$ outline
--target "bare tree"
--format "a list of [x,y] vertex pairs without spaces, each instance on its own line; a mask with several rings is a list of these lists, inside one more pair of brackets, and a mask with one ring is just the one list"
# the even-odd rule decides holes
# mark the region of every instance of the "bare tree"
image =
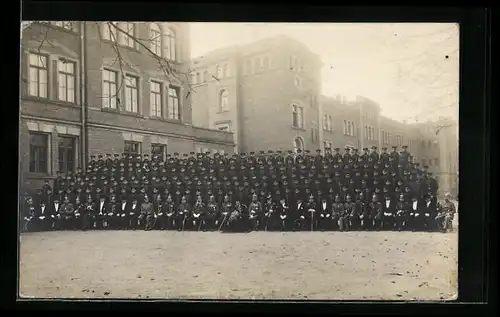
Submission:
[[[193,84],[189,78],[195,74],[195,70],[190,68],[184,71],[182,71],[174,65],[166,58],[154,52],[151,48],[151,43],[159,39],[156,38],[141,38],[134,33],[124,29],[119,23],[111,21],[103,22],[83,22],[81,23],[95,24],[100,35],[103,27],[109,28],[111,38],[110,42],[116,55],[112,62],[112,67],[117,65],[120,70],[120,76],[122,79],[120,85],[117,89],[115,96],[106,96],[106,98],[118,96],[122,89],[125,76],[124,66],[133,66],[140,67],[140,65],[131,65],[124,56],[122,52],[123,48],[119,44],[119,37],[121,36],[130,40],[134,43],[134,47],[139,47],[146,52],[146,54],[154,59],[157,67],[163,75],[164,79],[170,83],[173,78],[183,85],[187,85],[188,89],[185,98],[188,98],[191,93],[195,92],[195,88],[200,84]],[[39,41],[38,52],[46,45],[54,47],[54,44],[50,42],[49,37],[53,23],[65,23],[60,21],[56,22],[42,21],[25,21],[21,23],[22,33],[28,29],[36,30],[40,33],[35,37]],[[211,77],[218,81],[220,80],[213,74],[209,73]],[[161,22],[153,22],[161,29]],[[120,101],[117,97],[117,102],[120,103]]]

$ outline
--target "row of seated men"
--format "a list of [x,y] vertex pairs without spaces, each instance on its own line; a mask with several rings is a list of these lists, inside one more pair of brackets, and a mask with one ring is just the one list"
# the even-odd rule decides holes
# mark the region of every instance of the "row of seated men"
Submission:
[[23,228],[25,231],[110,229],[117,229],[204,230],[240,231],[263,230],[308,230],[312,231],[319,230],[425,230],[429,231],[450,229],[452,220],[456,211],[455,206],[446,195],[444,203],[438,204],[431,195],[427,195],[420,200],[413,196],[409,202],[402,193],[397,200],[388,195],[381,199],[376,193],[368,199],[361,192],[356,197],[336,195],[332,202],[325,197],[315,198],[313,194],[304,200],[300,196],[293,200],[288,197],[281,197],[276,200],[269,194],[262,204],[256,194],[252,195],[250,203],[246,205],[225,195],[222,201],[217,201],[212,194],[206,201],[199,195],[192,205],[185,196],[181,197],[180,203],[176,204],[170,194],[163,201],[159,195],[156,200],[147,195],[136,197],[123,197],[119,199],[113,194],[108,197],[102,195],[94,199],[90,193],[84,201],[77,199],[74,204],[67,195],[62,202],[56,199],[48,206],[43,200],[35,204],[32,197],[27,197],[24,208]]

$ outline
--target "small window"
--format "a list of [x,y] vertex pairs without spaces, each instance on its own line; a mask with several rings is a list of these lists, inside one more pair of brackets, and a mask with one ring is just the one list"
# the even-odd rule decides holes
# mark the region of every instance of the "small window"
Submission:
[[48,92],[48,63],[47,56],[36,54],[29,54],[29,95],[42,98],[47,98]]
[[73,30],[74,26],[74,23],[70,21],[56,21],[52,22],[52,24],[58,27],[63,28],[69,30]]
[[119,35],[120,40],[120,44],[129,47],[134,47],[135,45],[135,27],[133,22],[124,22],[119,25],[123,31],[122,33],[120,30],[120,37]]
[[125,89],[126,97],[125,110],[129,112],[136,113],[140,112],[139,111],[138,106],[138,78],[134,76],[130,76],[128,74],[125,78],[126,86],[126,91]]
[[304,151],[304,144],[301,138],[299,137],[298,137],[294,139],[294,149],[297,154],[298,150]]
[[304,112],[303,107],[297,106],[299,105],[293,105],[292,108],[292,125],[295,127],[300,128],[304,128]]
[[117,30],[115,24],[117,22],[104,22],[101,27],[102,29],[102,39],[104,40],[116,42],[117,38]]
[[69,172],[74,172],[75,168],[76,154],[76,138],[69,136],[59,136],[59,143],[58,147],[59,155],[59,171],[65,174]]
[[216,127],[217,130],[226,132],[230,132],[230,124],[228,123],[220,123],[222,124],[217,124]]
[[150,99],[151,115],[154,117],[163,117],[163,107],[162,84],[157,82],[152,81],[150,84]]
[[103,100],[102,104],[104,108],[117,109],[117,72],[105,69],[103,71],[103,91],[102,96]]
[[58,64],[58,100],[73,103],[75,102],[75,63],[63,59],[59,59]]
[[162,144],[152,144],[151,147],[151,156],[153,157],[157,155],[160,161],[164,161],[166,153],[166,146]]
[[173,29],[169,28],[166,29],[165,36],[166,40],[165,41],[165,48],[164,46],[165,52],[165,57],[173,61],[176,61],[176,53],[177,47],[176,43],[177,39],[176,38],[176,34]]
[[162,57],[162,34],[160,26],[156,23],[150,23],[149,34],[150,48],[152,52],[158,56]]
[[49,151],[48,140],[48,135],[40,133],[29,133],[29,150],[30,164],[29,168],[30,172],[35,173],[48,173],[48,155]]
[[180,112],[179,93],[179,89],[178,87],[170,86],[168,90],[169,90],[168,97],[168,118],[174,120],[180,120]]
[[125,141],[124,148],[124,153],[126,153],[128,155],[137,155],[141,153],[140,144],[139,142],[127,141]]
[[228,111],[229,109],[228,93],[226,89],[222,89],[224,90],[221,90],[219,98],[219,105],[220,111]]

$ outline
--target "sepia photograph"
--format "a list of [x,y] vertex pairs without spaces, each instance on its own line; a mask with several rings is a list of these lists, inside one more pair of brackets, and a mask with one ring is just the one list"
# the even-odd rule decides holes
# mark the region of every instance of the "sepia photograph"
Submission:
[[337,300],[451,301],[458,298],[459,156],[459,25],[455,23],[276,23],[141,21],[25,21],[21,23],[19,143],[19,252],[18,299]]

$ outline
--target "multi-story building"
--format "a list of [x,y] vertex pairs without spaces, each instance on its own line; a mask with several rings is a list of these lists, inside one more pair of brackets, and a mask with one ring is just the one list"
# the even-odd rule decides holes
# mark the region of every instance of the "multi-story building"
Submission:
[[286,36],[278,36],[242,46],[237,46],[211,52],[193,60],[192,67],[194,71],[193,82],[196,91],[193,95],[193,122],[196,126],[233,132],[235,136],[236,150],[240,152],[273,149],[281,149],[285,150],[296,148],[313,150],[320,147],[321,143],[319,135],[320,121],[318,98],[321,90],[321,81],[320,72],[322,65],[320,59],[303,44]]
[[382,116],[380,105],[366,97],[358,96],[353,100],[347,100],[344,96],[328,97],[321,95],[321,60],[303,44],[286,36],[279,36],[240,46],[234,46],[213,51],[191,61],[194,72],[192,83],[196,91],[193,95],[193,121],[196,125],[211,129],[234,132],[236,151],[243,152],[272,149],[324,149],[351,147],[360,149],[375,146],[380,148],[407,145],[415,160],[429,166],[441,183],[441,190],[455,193],[458,187],[456,171],[458,166],[457,133],[450,133],[451,129],[445,128],[437,134],[431,131],[434,127],[443,123],[410,124]]
[[190,49],[187,23],[148,23],[126,22],[114,24],[107,22],[34,22],[22,31],[21,69],[20,166],[21,186],[25,188],[37,187],[45,179],[53,177],[57,171],[65,172],[72,171],[78,166],[84,168],[90,154],[113,153],[150,153],[165,156],[167,152],[190,152],[198,149],[232,153],[234,146],[233,134],[227,131],[216,131],[193,126],[190,87],[181,77],[189,72]]

